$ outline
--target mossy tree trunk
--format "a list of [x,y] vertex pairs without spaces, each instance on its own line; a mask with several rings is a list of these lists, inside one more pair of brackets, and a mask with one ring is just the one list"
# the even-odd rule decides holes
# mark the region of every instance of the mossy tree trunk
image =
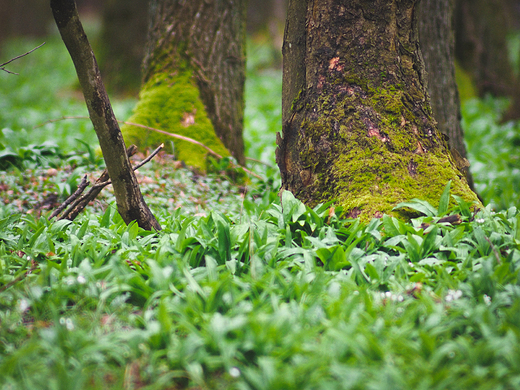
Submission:
[[[457,84],[455,78],[455,55],[454,14],[455,0],[421,0],[419,4],[419,25],[420,45],[428,77],[428,87],[434,118],[437,122],[438,130],[448,137],[448,145],[455,159],[458,159],[461,165],[469,165],[466,159],[467,155],[464,139],[464,133],[460,122],[461,118],[460,103]],[[472,189],[473,181],[469,168],[466,173],[466,178]]]
[[[220,154],[234,156],[240,164],[245,164],[244,147],[242,135],[244,102],[243,98],[245,74],[245,0],[216,0],[212,1],[198,0],[183,1],[179,0],[150,0],[149,34],[144,63],[144,75],[139,102],[130,121],[190,137],[196,139]],[[175,141],[176,156],[188,164],[204,170],[206,151],[198,146]],[[162,135],[126,125],[123,130],[126,140],[139,145],[151,146],[168,140]]]
[[436,127],[427,90],[427,82],[418,41],[416,1],[392,0],[361,0],[346,2],[335,0],[291,0],[289,7],[283,51],[284,60],[283,121],[283,137],[278,139],[277,161],[282,175],[282,188],[290,191],[310,206],[335,199],[348,216],[368,219],[390,213],[397,203],[415,198],[422,198],[436,205],[446,184],[452,180],[452,193],[459,195],[468,201],[478,201],[449,152],[446,144]]

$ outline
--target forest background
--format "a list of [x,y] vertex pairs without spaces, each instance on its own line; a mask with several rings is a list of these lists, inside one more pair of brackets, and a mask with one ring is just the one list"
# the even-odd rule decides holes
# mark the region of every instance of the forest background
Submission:
[[[6,67],[19,75],[1,73],[0,128],[1,265],[0,284],[0,384],[5,388],[325,388],[385,388],[391,382],[395,388],[514,388],[520,384],[520,313],[518,205],[520,193],[519,122],[502,120],[511,99],[480,93],[464,71],[458,74],[462,105],[462,123],[476,189],[487,208],[475,216],[462,201],[452,212],[460,214],[461,224],[454,226],[436,222],[449,211],[436,209],[419,201],[412,206],[425,215],[407,224],[386,216],[367,225],[335,216],[329,204],[310,210],[292,197],[282,211],[278,197],[279,174],[274,165],[275,134],[281,127],[281,86],[280,49],[284,18],[283,5],[254,24],[267,8],[251,2],[246,89],[245,131],[246,155],[255,160],[247,163],[262,179],[252,178],[247,186],[234,184],[226,175],[228,163],[215,161],[207,177],[198,175],[167,154],[139,170],[138,177],[146,200],[165,228],[161,234],[149,234],[132,225],[127,227],[114,211],[113,198],[108,190],[74,223],[48,221],[49,212],[75,190],[83,174],[94,176],[103,169],[103,160],[96,154],[97,140],[89,122],[83,119],[51,120],[87,114],[70,58],[50,19],[48,4],[36,1],[30,12],[0,13],[11,21],[22,20],[11,32],[1,31],[0,62],[5,62],[47,41],[43,47]],[[117,53],[103,48],[110,26],[110,7],[103,8],[102,2],[78,2],[87,33],[99,58],[118,119],[130,117],[140,80],[136,70],[117,62]],[[520,37],[513,29],[508,36],[508,60],[518,76],[520,51]],[[146,19],[133,23],[146,31]]]

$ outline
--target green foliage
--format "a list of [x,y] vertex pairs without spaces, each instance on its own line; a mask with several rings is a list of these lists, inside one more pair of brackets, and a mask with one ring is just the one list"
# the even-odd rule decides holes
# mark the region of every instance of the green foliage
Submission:
[[488,97],[482,100],[472,99],[465,103],[462,108],[463,118],[462,124],[465,132],[465,137],[468,147],[468,157],[471,163],[470,169],[474,176],[476,190],[484,200],[484,204],[491,204],[493,208],[500,210],[519,205],[520,201],[520,138],[520,122],[511,122],[503,124],[499,124],[501,114],[507,107],[507,101],[503,99],[493,99]]
[[281,131],[281,102],[282,80],[281,70],[267,67],[266,60],[273,61],[270,49],[263,46],[253,46],[250,41],[247,51],[247,75],[245,87],[245,97],[244,140],[246,148],[246,155],[258,159],[267,164],[274,164],[276,144],[275,139],[276,132]]
[[246,389],[330,388],[387,388],[389,380],[394,388],[513,388],[519,384],[519,279],[520,253],[517,209],[495,214],[485,210],[455,226],[435,222],[435,217],[421,217],[408,224],[388,216],[363,225],[357,220],[339,220],[329,204],[310,209],[284,191],[281,203],[249,198],[243,212],[226,215],[214,210],[204,217],[187,216],[180,212],[160,218],[164,230],[158,233],[145,232],[133,224],[127,227],[110,206],[104,214],[87,214],[72,222],[5,214],[0,221],[0,285],[18,281],[0,294],[0,365],[2,386],[19,384],[33,388],[57,388],[64,385],[77,388],[120,387],[124,380],[159,389],[171,384]]
[[[8,128],[11,132],[7,140],[0,140],[0,150],[7,146],[13,147],[10,143],[15,143],[17,147],[25,147],[29,145],[41,145],[50,140],[59,146],[60,153],[68,154],[77,149],[84,149],[77,143],[79,139],[96,149],[97,139],[90,120],[65,120],[46,124],[41,127],[35,127],[48,121],[58,119],[64,116],[76,116],[89,117],[79,86],[73,64],[67,51],[58,35],[53,35],[45,39],[46,44],[32,53],[10,64],[8,69],[19,74],[15,75],[0,71],[0,130]],[[33,48],[43,42],[32,40],[12,40],[2,44],[2,58],[0,62],[4,62]],[[113,107],[117,117],[124,120],[130,116],[135,99],[113,100]]]

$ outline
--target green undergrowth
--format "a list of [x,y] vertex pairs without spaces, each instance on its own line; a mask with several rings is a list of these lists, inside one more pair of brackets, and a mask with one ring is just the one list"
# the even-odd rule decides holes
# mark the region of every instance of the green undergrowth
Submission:
[[483,99],[472,99],[464,103],[462,107],[463,118],[462,123],[465,133],[465,137],[468,147],[468,158],[471,164],[470,169],[474,177],[476,190],[483,199],[485,204],[489,204],[495,209],[500,210],[520,205],[520,122],[500,123],[500,118],[503,112],[507,109],[508,101],[504,99],[496,99],[489,97]]
[[439,220],[439,211],[421,201],[404,205],[428,214],[407,224],[386,215],[367,224],[337,218],[329,204],[309,209],[285,191],[281,204],[270,197],[245,196],[241,212],[209,211],[206,216],[193,216],[180,209],[173,213],[157,213],[164,230],[156,233],[143,231],[134,224],[126,226],[110,206],[101,214],[86,213],[75,221],[54,221],[10,212],[8,206],[1,209],[0,228],[0,385],[4,388],[133,388],[340,389],[444,389],[448,388],[513,389],[520,385],[520,289],[518,273],[520,265],[520,214],[513,208],[497,214],[486,209],[474,215],[461,200],[452,212],[461,215],[456,226]]

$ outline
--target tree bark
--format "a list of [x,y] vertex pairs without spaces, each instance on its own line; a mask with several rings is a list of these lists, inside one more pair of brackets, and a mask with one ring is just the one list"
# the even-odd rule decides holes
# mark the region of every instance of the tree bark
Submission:
[[[448,145],[453,155],[464,163],[467,156],[466,147],[464,141],[464,133],[460,122],[461,120],[460,103],[457,84],[455,78],[455,46],[453,18],[455,0],[422,0],[419,4],[419,25],[420,45],[428,77],[428,88],[433,112],[439,131],[448,137]],[[466,175],[467,181],[473,189],[473,178],[468,168]]]
[[[220,154],[234,156],[240,164],[245,164],[244,147],[242,135],[243,124],[245,65],[245,0],[215,0],[210,2],[203,0],[150,0],[149,37],[144,62],[144,76],[141,97],[131,121],[193,138],[205,144]],[[205,169],[205,150],[176,141],[176,150],[179,158],[187,163]],[[127,140],[149,144],[164,142],[164,138],[130,127],[124,127],[124,133]]]
[[496,96],[512,96],[518,84],[508,58],[507,38],[512,22],[510,9],[504,0],[457,0],[455,13],[456,39],[456,58],[464,70],[469,72],[480,96],[490,93]]
[[136,220],[140,227],[147,230],[155,229],[160,230],[160,226],[144,201],[127,155],[123,138],[103,84],[100,75],[96,60],[80,21],[75,2],[74,0],[51,0],[50,4],[54,17],[62,38],[72,58],[85,99],[91,120],[98,137],[109,175],[114,189],[118,210],[123,220],[128,224]]
[[19,36],[25,36],[40,37],[45,35],[49,32],[48,27],[49,22],[52,21],[52,15],[49,10],[48,5],[40,1],[36,1],[29,4],[21,1],[7,0],[0,0],[0,43],[9,38]]
[[102,26],[100,51],[102,55],[99,55],[103,78],[109,91],[114,90],[120,93],[138,93],[141,79],[141,66],[144,56],[148,23],[147,10],[148,12],[147,2],[140,0],[107,0],[104,4],[102,14]]
[[394,0],[360,0],[347,3],[339,0],[294,0],[290,2],[284,42],[283,138],[278,139],[277,161],[282,175],[282,188],[289,190],[310,206],[335,199],[349,217],[379,217],[386,213],[404,215],[393,210],[397,203],[415,198],[425,199],[436,206],[447,182],[451,180],[452,193],[459,195],[468,201],[478,201],[450,154],[433,118],[427,87],[426,75],[418,41],[416,1]]

